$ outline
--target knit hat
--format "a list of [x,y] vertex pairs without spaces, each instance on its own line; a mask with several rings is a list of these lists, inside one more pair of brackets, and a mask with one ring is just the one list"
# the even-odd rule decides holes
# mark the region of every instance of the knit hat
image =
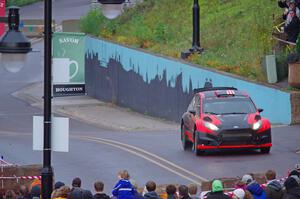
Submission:
[[58,181],[57,181],[54,186],[54,189],[58,189],[66,184],[62,183],[64,182]]
[[31,196],[34,197],[40,197],[41,191],[40,187],[37,185],[35,186],[33,186],[31,190]]
[[253,181],[253,177],[251,175],[247,174],[243,176],[241,181],[245,183],[245,184],[249,184]]
[[219,180],[214,180],[212,184],[212,192],[218,192],[223,191],[223,186],[221,181]]
[[235,189],[233,192],[234,195],[239,199],[244,199],[245,195],[245,191],[243,189],[239,188],[240,189]]

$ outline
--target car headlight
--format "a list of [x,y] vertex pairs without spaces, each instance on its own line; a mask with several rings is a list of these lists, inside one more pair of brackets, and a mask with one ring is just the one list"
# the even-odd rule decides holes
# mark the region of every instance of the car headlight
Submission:
[[217,126],[209,122],[204,122],[204,126],[209,129],[213,131],[218,131],[219,129]]
[[261,128],[262,125],[262,121],[260,120],[255,122],[254,122],[252,126],[253,131],[254,130],[257,130]]

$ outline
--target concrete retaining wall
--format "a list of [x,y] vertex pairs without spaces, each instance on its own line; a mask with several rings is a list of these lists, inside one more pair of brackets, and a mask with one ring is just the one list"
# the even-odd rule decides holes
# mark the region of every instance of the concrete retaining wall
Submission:
[[295,100],[291,99],[291,94],[274,88],[252,82],[247,81],[235,76],[215,71],[207,68],[186,63],[179,60],[172,59],[151,54],[106,41],[88,37],[86,40],[86,54],[85,58],[86,64],[86,86],[88,94],[99,99],[107,101],[111,101],[119,105],[128,107],[132,109],[143,113],[176,121],[180,120],[182,114],[186,109],[189,102],[193,95],[192,89],[202,87],[207,79],[212,81],[214,86],[234,86],[241,90],[248,92],[258,107],[264,109],[263,115],[270,119],[271,123],[284,124],[291,124],[292,120],[292,114],[291,107]]

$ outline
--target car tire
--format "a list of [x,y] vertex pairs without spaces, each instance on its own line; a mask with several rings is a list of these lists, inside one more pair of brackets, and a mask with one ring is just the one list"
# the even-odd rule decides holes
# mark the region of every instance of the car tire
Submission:
[[193,151],[197,157],[198,156],[203,155],[205,151],[197,149],[198,143],[198,137],[197,139],[198,136],[196,131],[194,134],[194,139],[193,148],[192,146]]
[[181,126],[181,139],[183,150],[185,151],[191,148],[191,144],[189,140],[188,142],[187,136],[185,134],[185,128],[183,124]]
[[269,154],[270,153],[270,149],[272,148],[268,147],[265,147],[267,148],[261,148],[260,151],[262,154]]

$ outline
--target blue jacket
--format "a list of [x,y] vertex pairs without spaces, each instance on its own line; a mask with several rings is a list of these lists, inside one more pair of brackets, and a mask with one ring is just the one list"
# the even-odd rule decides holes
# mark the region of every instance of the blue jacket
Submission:
[[265,192],[258,183],[254,182],[252,183],[247,186],[247,190],[252,194],[253,198],[254,199],[266,199],[266,194]]
[[135,191],[132,185],[129,180],[127,180],[121,179],[115,186],[112,192],[113,196],[117,197],[117,199],[133,199],[135,194]]

